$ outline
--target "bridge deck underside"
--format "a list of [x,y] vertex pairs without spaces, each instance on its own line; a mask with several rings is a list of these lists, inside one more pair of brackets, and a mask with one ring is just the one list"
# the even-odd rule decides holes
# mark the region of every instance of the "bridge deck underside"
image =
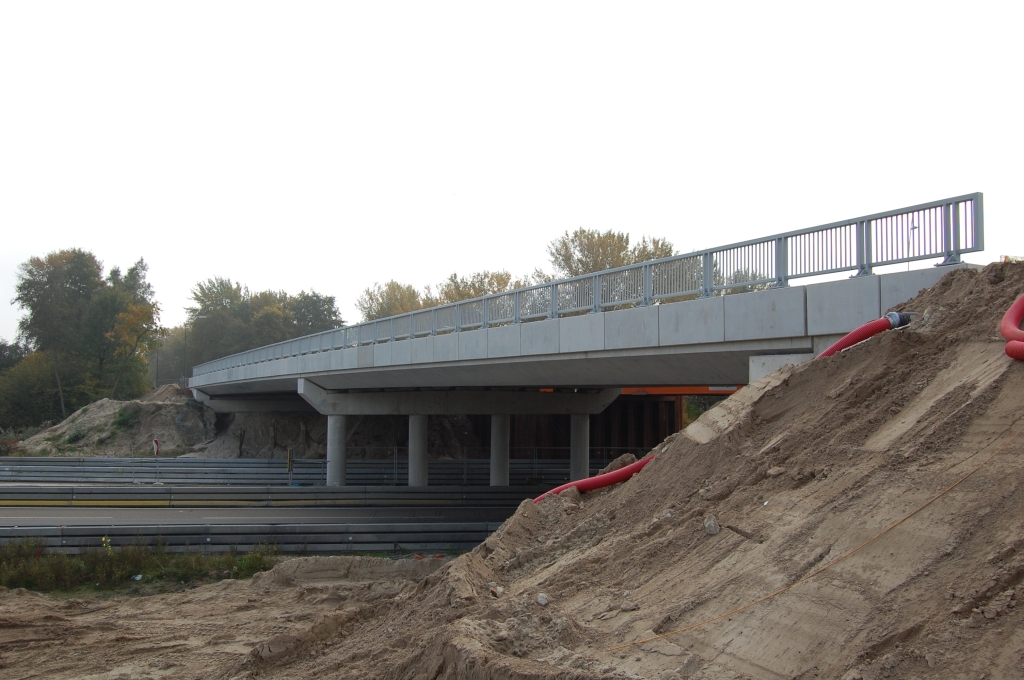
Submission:
[[210,381],[199,388],[208,394],[218,396],[296,392],[298,378],[305,377],[327,390],[447,388],[472,387],[607,387],[674,385],[741,385],[747,382],[750,356],[767,354],[797,354],[811,351],[812,339],[807,337],[754,341],[583,353],[573,356],[560,355],[449,362],[263,376],[221,381],[231,378],[214,374],[204,377]]

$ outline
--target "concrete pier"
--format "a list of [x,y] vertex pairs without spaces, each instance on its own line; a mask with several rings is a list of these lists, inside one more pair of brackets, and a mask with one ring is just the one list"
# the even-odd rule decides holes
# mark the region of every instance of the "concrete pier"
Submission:
[[589,415],[574,415],[571,418],[570,445],[570,481],[575,481],[589,477]]
[[428,486],[427,454],[428,442],[427,434],[428,416],[424,415],[409,415],[409,447],[408,486]]
[[343,486],[346,482],[346,415],[327,415],[327,450],[326,454],[327,460],[326,482],[327,486]]
[[490,486],[509,486],[509,471],[510,415],[491,415]]

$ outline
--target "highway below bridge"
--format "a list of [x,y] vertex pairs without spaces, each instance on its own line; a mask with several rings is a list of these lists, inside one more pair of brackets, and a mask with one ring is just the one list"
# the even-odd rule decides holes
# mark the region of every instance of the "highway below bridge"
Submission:
[[457,488],[433,492],[429,498],[376,496],[374,504],[286,507],[258,507],[230,500],[230,493],[222,488],[220,496],[211,502],[217,507],[138,506],[146,501],[145,495],[130,487],[99,487],[80,505],[67,501],[65,489],[41,486],[35,488],[0,486],[0,542],[31,540],[42,548],[72,552],[101,548],[105,536],[113,547],[140,544],[154,546],[161,543],[169,551],[247,551],[262,545],[273,546],[284,553],[372,551],[390,552],[467,550],[482,542],[512,514],[526,495],[523,491],[494,495],[478,504]]

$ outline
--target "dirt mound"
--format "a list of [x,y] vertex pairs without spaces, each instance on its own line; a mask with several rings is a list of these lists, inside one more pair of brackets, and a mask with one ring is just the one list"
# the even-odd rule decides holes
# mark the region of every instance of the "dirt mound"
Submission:
[[[528,500],[485,544],[429,573],[390,578],[351,562],[368,580],[341,599],[315,589],[322,566],[310,561],[290,573],[286,563],[252,583],[248,600],[236,583],[153,600],[112,601],[102,618],[108,624],[74,636],[77,624],[61,623],[63,640],[89,640],[73,648],[80,675],[95,668],[160,668],[179,676],[250,678],[296,677],[465,679],[684,678],[935,678],[1024,676],[1024,635],[1016,605],[1024,573],[1024,437],[1013,438],[1024,426],[1024,364],[1006,358],[996,327],[1006,307],[1024,291],[1024,265],[993,265],[982,271],[958,270],[902,308],[920,312],[908,329],[885,333],[837,356],[781,370],[745,388],[657,447],[658,457],[626,484],[582,495],[573,490],[535,504]],[[23,642],[5,645],[5,668],[40,672],[36,665],[73,652],[57,642],[39,643],[43,622]],[[129,622],[188,607],[200,618],[152,637],[122,630]],[[14,622],[59,604],[49,597],[25,606],[9,592],[0,599],[0,614]],[[995,453],[990,462],[930,505],[925,504]],[[655,635],[686,628],[685,632],[654,640]],[[925,509],[885,532],[922,505]]]
[[151,456],[153,438],[161,442],[161,456],[176,456],[184,454],[197,444],[212,439],[215,435],[215,414],[195,401],[163,387],[159,396],[168,397],[168,401],[157,400],[153,393],[135,401],[119,401],[103,399],[81,409],[62,422],[20,443],[18,448],[25,456],[103,456],[112,457]]

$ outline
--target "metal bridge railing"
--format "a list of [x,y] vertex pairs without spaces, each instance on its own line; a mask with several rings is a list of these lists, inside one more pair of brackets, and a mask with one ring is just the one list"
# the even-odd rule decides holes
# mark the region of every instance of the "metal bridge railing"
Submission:
[[789,285],[791,279],[851,271],[857,276],[870,275],[874,267],[941,257],[941,265],[959,263],[961,254],[984,250],[983,194],[974,193],[729,245],[557,281],[342,328],[225,357],[193,368],[196,376],[222,370],[299,355],[534,320],[584,312],[597,313],[607,309],[710,296]]

